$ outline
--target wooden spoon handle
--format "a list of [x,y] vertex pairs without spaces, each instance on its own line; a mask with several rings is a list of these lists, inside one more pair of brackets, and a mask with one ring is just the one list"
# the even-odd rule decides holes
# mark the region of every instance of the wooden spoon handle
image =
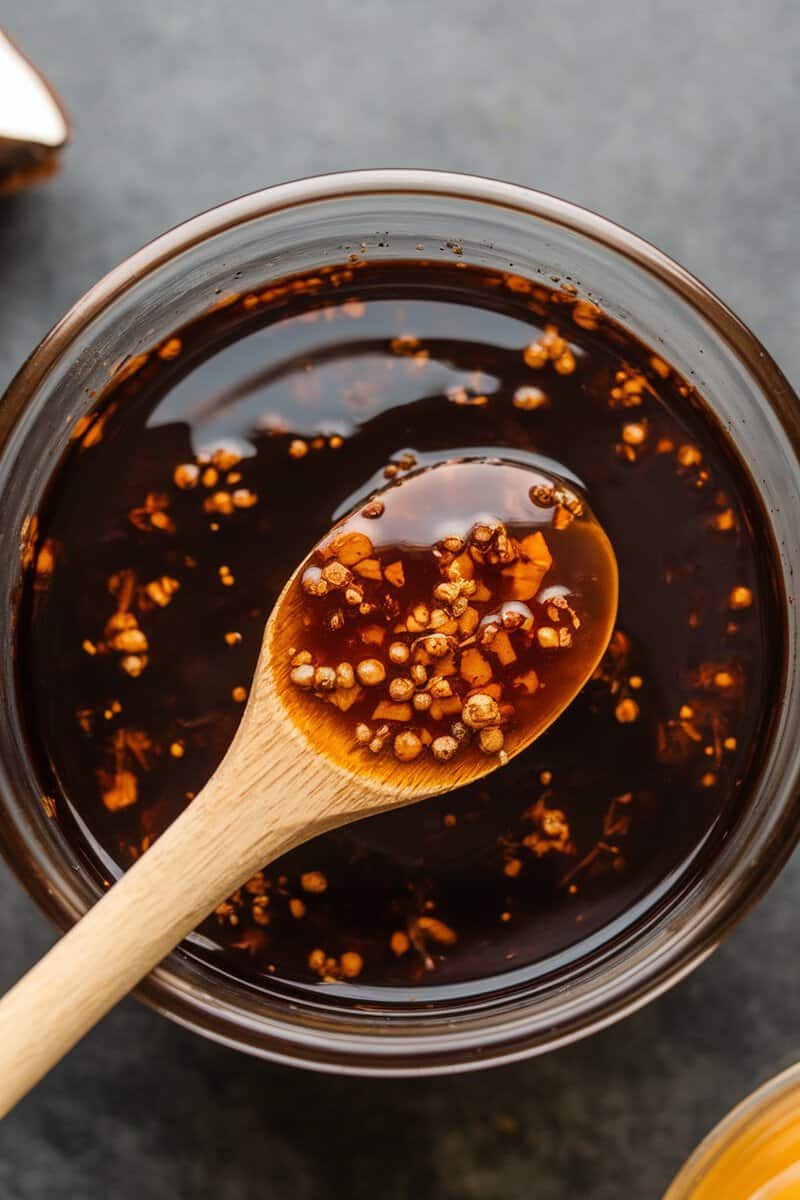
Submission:
[[185,812],[105,895],[0,1001],[0,1113],[1,1117],[214,908],[261,867],[296,844],[348,818],[339,814],[342,778],[319,760],[306,761],[301,784],[297,751],[256,758],[239,735],[218,771]]

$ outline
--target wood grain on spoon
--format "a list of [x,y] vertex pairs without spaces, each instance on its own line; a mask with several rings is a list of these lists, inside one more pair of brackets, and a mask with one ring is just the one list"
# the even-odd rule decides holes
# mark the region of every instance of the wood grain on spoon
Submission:
[[[121,998],[172,950],[206,915],[265,864],[327,830],[462,786],[486,774],[531,744],[566,707],[596,669],[612,631],[617,609],[617,568],[609,541],[583,500],[561,480],[523,465],[459,460],[410,475],[334,528],[290,578],[267,624],[250,695],[238,732],[218,769],[190,806],[80,922],[0,1002],[0,1113],[5,1113]],[[383,667],[386,687],[417,663],[415,694],[431,695],[431,704],[384,707],[378,691],[342,670],[335,684],[332,666],[346,650],[354,674],[367,628],[366,653]],[[425,587],[457,599],[437,617],[449,640],[446,654],[429,656],[425,643],[432,635],[413,616]],[[371,564],[360,575],[334,556],[355,532],[362,538],[359,562]],[[471,621],[458,627],[465,608],[457,583],[468,574]],[[390,645],[405,644],[410,651],[401,669],[389,656]],[[332,562],[346,569],[326,572],[336,586],[313,586]],[[439,725],[450,748],[447,755],[435,753]],[[351,610],[340,619],[346,588],[354,583]],[[471,710],[483,704],[489,708],[488,727]],[[434,708],[437,693],[449,690],[449,705]],[[445,659],[450,673],[447,689],[440,682]],[[414,751],[407,762],[398,757],[410,745]],[[368,727],[369,743],[353,729]],[[455,706],[466,722],[452,721]]]

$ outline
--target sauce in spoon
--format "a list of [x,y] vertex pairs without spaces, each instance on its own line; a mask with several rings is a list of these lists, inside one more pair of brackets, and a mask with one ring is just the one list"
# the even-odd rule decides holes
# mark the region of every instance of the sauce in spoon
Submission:
[[312,746],[350,770],[397,782],[412,763],[433,773],[432,791],[442,791],[505,762],[546,729],[591,677],[606,648],[616,616],[618,585],[616,561],[608,539],[577,488],[555,475],[513,461],[460,459],[413,471],[345,518],[318,544],[279,600],[273,621],[272,668],[286,706]]

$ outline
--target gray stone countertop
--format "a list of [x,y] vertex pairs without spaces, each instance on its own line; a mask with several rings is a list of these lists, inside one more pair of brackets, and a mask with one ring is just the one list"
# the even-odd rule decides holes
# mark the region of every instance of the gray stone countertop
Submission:
[[[800,151],[800,11],[795,0],[735,4],[724,0],[630,0],[486,3],[482,0],[215,2],[211,0],[0,0],[0,21],[52,78],[74,116],[76,134],[59,179],[28,194],[0,201],[0,391],[44,332],[96,279],[148,238],[201,209],[268,183],[333,169],[385,165],[444,167],[507,178],[573,199],[630,226],[691,267],[757,331],[796,387],[800,384]],[[0,1196],[5,1200],[243,1200],[291,1198],[543,1200],[655,1200],[700,1135],[749,1090],[800,1056],[799,859],[796,855],[770,893],[709,961],[678,987],[616,1027],[561,1052],[512,1066],[451,1078],[369,1081],[322,1076],[257,1062],[201,1040],[127,1000],[0,1126]],[[0,989],[11,983],[51,942],[54,934],[4,866],[0,866]]]

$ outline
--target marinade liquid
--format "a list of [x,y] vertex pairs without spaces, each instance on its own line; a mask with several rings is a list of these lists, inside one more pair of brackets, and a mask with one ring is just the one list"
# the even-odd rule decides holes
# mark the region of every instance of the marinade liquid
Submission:
[[[358,261],[233,298],[119,368],[93,413],[79,423],[41,511],[20,613],[18,661],[30,739],[50,809],[84,860],[106,880],[134,862],[201,789],[228,747],[242,714],[267,618],[286,580],[337,519],[365,507],[389,479],[454,458],[489,458],[554,469],[584,494],[615,548],[621,584],[617,625],[599,670],[555,724],[535,744],[477,785],[325,835],[264,869],[210,916],[184,950],[272,992],[312,988],[321,1000],[455,997],[546,974],[601,948],[662,900],[682,870],[700,870],[736,818],[770,716],[782,658],[782,612],[756,492],[701,398],[668,365],[588,302],[561,290],[455,263]],[[434,500],[428,513],[432,543],[443,537]],[[419,635],[433,635],[429,614],[418,614]],[[455,716],[437,709],[445,738]]]

